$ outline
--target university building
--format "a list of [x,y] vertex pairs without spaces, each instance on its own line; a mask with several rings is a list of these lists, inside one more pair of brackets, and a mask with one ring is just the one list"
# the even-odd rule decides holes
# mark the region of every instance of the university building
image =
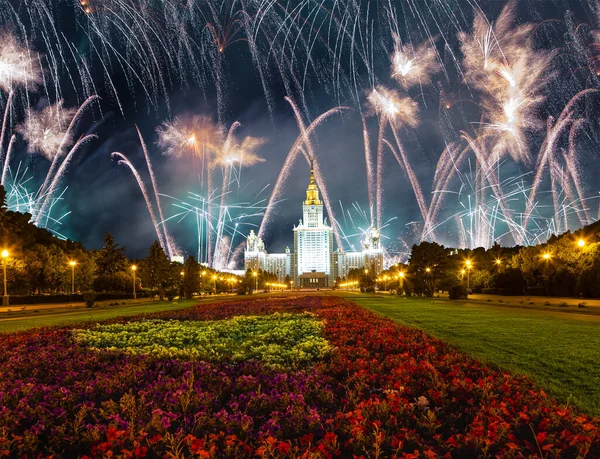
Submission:
[[268,253],[262,240],[252,230],[248,236],[244,255],[245,269],[254,271],[261,270],[275,274],[282,283],[288,275],[295,287],[314,288],[332,287],[337,277],[345,278],[350,270],[368,268],[376,274],[382,271],[384,258],[379,233],[376,229],[372,229],[362,242],[362,250],[355,252],[344,252],[341,248],[334,252],[333,230],[324,218],[322,202],[319,198],[319,192],[312,169],[302,209],[303,217],[293,229],[294,239],[294,252],[287,247],[285,253],[273,254]]

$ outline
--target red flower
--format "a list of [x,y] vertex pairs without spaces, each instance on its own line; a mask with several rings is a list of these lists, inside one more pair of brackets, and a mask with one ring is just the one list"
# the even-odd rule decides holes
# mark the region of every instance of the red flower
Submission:
[[277,447],[277,449],[280,454],[284,454],[286,455],[290,453],[291,447],[289,443],[284,442],[280,442]]

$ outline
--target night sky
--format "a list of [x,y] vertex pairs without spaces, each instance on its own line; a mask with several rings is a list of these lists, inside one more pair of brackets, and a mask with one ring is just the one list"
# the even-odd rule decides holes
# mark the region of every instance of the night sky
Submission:
[[[111,232],[131,257],[143,257],[156,235],[140,191],[130,171],[109,156],[114,150],[126,154],[150,184],[135,126],[139,128],[148,146],[161,193],[177,199],[162,198],[166,216],[177,214],[176,201],[188,199],[188,192],[199,192],[198,168],[190,159],[165,157],[157,145],[156,128],[179,115],[204,114],[228,128],[235,121],[242,123],[238,135],[268,138],[259,153],[266,161],[243,170],[229,197],[231,202],[267,202],[290,147],[300,133],[286,95],[301,103],[306,124],[327,110],[342,104],[350,109],[325,121],[312,138],[338,221],[347,235],[356,235],[369,226],[353,205],[369,214],[361,113],[366,117],[373,154],[377,148],[378,118],[369,112],[366,99],[370,90],[379,85],[399,90],[419,104],[419,127],[399,130],[402,142],[428,203],[431,199],[436,164],[448,141],[460,140],[460,131],[473,132],[482,116],[479,107],[462,101],[479,97],[461,73],[461,53],[457,30],[472,31],[473,5],[478,5],[491,22],[499,15],[505,1],[399,1],[361,2],[359,21],[342,12],[352,1],[306,2],[305,8],[293,9],[297,2],[281,2],[279,14],[283,19],[279,27],[290,27],[290,35],[284,41],[275,20],[267,15],[256,43],[261,68],[254,62],[246,31],[241,29],[220,55],[206,23],[234,24],[231,11],[254,11],[262,1],[222,2],[195,0],[183,27],[197,48],[185,57],[176,56],[178,32],[170,30],[177,22],[160,1],[104,0],[82,6],[71,0],[0,1],[0,28],[22,40],[26,37],[30,51],[41,55],[42,68],[56,56],[56,62],[45,71],[45,83],[35,91],[21,91],[13,115],[13,125],[22,122],[27,102],[35,109],[63,97],[67,106],[76,106],[89,94],[98,93],[103,101],[80,121],[78,134],[95,133],[98,137],[73,161],[60,185],[65,194],[54,210],[55,215],[70,212],[54,229],[89,248],[100,248],[104,233]],[[548,116],[558,117],[569,100],[584,88],[600,88],[591,54],[592,31],[600,27],[591,2],[515,1],[516,24],[535,23],[532,48],[555,53],[541,102],[535,111],[540,126],[526,131],[533,164],[505,160],[500,165],[502,179],[521,175],[524,188],[532,183]],[[404,255],[419,238],[423,220],[408,179],[389,149],[383,159],[384,221],[383,237],[390,256]],[[404,90],[389,76],[394,28],[404,43],[434,39],[442,70],[434,75],[431,83]],[[292,228],[301,216],[301,202],[308,182],[309,166],[302,157],[297,162],[265,235],[268,250],[276,252],[293,245]],[[598,183],[592,179],[598,172],[598,98],[589,97],[576,116],[586,119],[585,134],[577,137],[580,179],[591,219],[598,219]],[[452,181],[452,191],[440,210],[435,239],[447,245],[458,245],[460,229],[453,215],[464,212],[473,178],[467,161],[462,167],[464,178]],[[114,24],[132,24],[136,21],[122,12],[139,3],[138,13],[165,28],[146,27],[150,41],[173,40],[153,56],[145,46],[128,47]],[[195,217],[168,221],[169,230],[184,254],[196,256],[198,247]],[[44,158],[27,153],[27,144],[19,138],[10,169],[27,164],[34,183],[41,183],[50,163]],[[543,180],[538,197],[541,218],[533,224],[543,239],[553,229],[549,178]],[[260,225],[260,216],[240,220],[239,230],[244,233]],[[497,232],[499,242],[514,246],[504,223],[497,221]],[[219,84],[214,81],[215,58],[223,65]],[[370,65],[365,65],[360,50],[370,49]],[[568,226],[582,226],[572,210]],[[293,62],[281,57],[281,48],[297,58]],[[557,151],[569,147],[567,138],[559,139]],[[81,62],[86,62],[88,75],[81,77]],[[344,219],[340,205],[351,212]],[[233,248],[244,240],[237,234]],[[395,138],[388,132],[385,137],[393,144]],[[358,235],[348,240],[357,247]],[[221,169],[214,172],[220,185]],[[351,50],[351,33],[357,48]],[[447,100],[452,110],[442,109]],[[518,213],[523,204],[514,202]],[[15,17],[24,22],[17,28]],[[141,75],[145,65],[149,75]],[[169,4],[187,3],[173,0]]]

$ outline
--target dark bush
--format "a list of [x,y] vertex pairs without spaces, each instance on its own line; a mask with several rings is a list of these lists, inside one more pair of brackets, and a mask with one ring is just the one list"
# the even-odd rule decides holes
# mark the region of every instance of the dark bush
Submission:
[[[495,274],[491,280],[491,287],[503,293],[491,293],[489,294],[508,295],[522,295],[526,287],[526,283],[522,271],[517,268],[507,268],[500,272]],[[485,288],[482,293],[486,293]]]
[[166,296],[168,301],[173,301],[174,299],[177,295],[177,289],[175,288],[170,288],[166,290]]
[[466,299],[468,296],[466,287],[462,284],[455,284],[449,288],[449,297],[451,300],[455,300]]
[[97,298],[97,293],[93,291],[88,291],[83,294],[83,299],[85,302],[87,308],[92,308]]
[[94,291],[99,292],[132,292],[133,285],[132,284],[132,277],[125,273],[115,273],[117,274],[104,275],[100,275],[95,278],[93,283]]
[[[50,304],[59,303],[80,302],[85,301],[82,294],[59,294],[55,295],[36,295],[24,296],[10,295],[10,305],[37,304]],[[101,293],[97,293],[96,301],[116,300],[127,299],[133,299],[133,293],[111,292],[103,292]],[[137,291],[137,298],[148,298],[152,296],[152,293],[148,290]]]

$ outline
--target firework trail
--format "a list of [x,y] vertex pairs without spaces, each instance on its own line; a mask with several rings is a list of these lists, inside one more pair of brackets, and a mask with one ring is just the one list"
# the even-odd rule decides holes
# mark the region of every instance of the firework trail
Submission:
[[[26,203],[27,210],[32,216],[32,221],[39,226],[51,228],[52,224],[59,223],[61,219],[51,218],[51,210],[55,203],[62,198],[64,191],[56,196],[59,184],[75,154],[93,139],[95,135],[86,135],[78,140],[62,160],[63,150],[73,143],[73,129],[81,114],[97,97],[91,97],[77,110],[64,108],[61,100],[38,111],[27,109],[26,120],[14,130],[21,135],[29,147],[30,153],[38,153],[51,161],[51,166],[41,187],[35,192],[28,191],[27,187],[29,180],[26,176],[26,168],[22,171],[20,162],[16,175],[11,174],[10,166],[15,146],[16,134],[12,134],[11,116],[17,92],[20,88],[24,88],[24,100],[27,108],[29,100],[28,93],[43,81],[42,71],[31,50],[24,46],[11,34],[5,33],[2,36],[2,47],[0,51],[0,89],[8,92],[6,99],[0,137],[0,161],[2,161],[2,171],[0,182],[7,190],[9,208],[19,207]],[[5,139],[10,136],[9,147],[5,150]]]
[[[160,199],[160,195],[158,191],[158,187],[151,161],[148,152],[146,144],[137,125],[136,130],[138,135],[146,163],[152,186],[158,212],[158,216],[161,222],[165,221]],[[175,255],[174,243],[169,234],[165,225],[162,225],[162,239],[166,252],[171,258]],[[155,229],[159,229],[155,224]],[[129,162],[126,164],[131,167]],[[159,243],[161,240],[159,236]]]
[[[128,110],[165,112],[169,121],[159,128],[159,145],[165,154],[189,160],[200,176],[204,259],[222,264],[237,250],[234,238],[226,233],[233,186],[240,188],[242,169],[259,160],[251,137],[236,139],[237,122],[230,124],[231,94],[239,62],[245,62],[259,85],[275,125],[275,106],[286,94],[300,131],[279,174],[258,233],[264,234],[299,154],[316,161],[315,171],[339,245],[346,242],[321,170],[313,136],[321,122],[351,106],[361,114],[370,225],[381,229],[390,218],[385,214],[384,155],[391,153],[405,174],[420,211],[421,238],[437,238],[443,225],[456,224],[461,242],[488,245],[495,238],[509,236],[517,243],[528,243],[541,234],[590,221],[592,217],[581,168],[584,125],[595,131],[589,103],[598,85],[598,25],[577,25],[573,13],[568,13],[558,34],[550,26],[516,22],[517,3],[509,0],[494,21],[486,17],[478,1],[459,2],[454,0],[358,2],[354,0],[262,0],[198,1],[90,0],[61,4],[48,0],[30,0],[15,8],[13,0],[0,0],[0,25],[4,28],[0,53],[0,92],[3,100],[0,145],[1,181],[13,189],[17,200],[32,199],[35,223],[51,222],[50,211],[62,194],[57,190],[72,159],[93,137],[77,137],[78,119],[99,94],[126,118]],[[442,133],[430,196],[428,180],[418,180],[419,160],[428,145],[410,145],[426,129],[433,93],[439,94],[439,117]],[[215,119],[189,116],[172,118],[169,95],[180,89],[198,92],[206,102],[216,100]],[[20,162],[15,174],[9,165],[17,156],[20,137],[27,142],[29,149],[52,162],[42,186],[33,193]],[[167,220],[145,142],[138,133],[151,181],[147,188],[154,203],[157,234],[171,256],[176,248],[163,223]],[[566,41],[562,51],[547,51],[534,42],[535,35]],[[315,118],[320,91],[330,95],[338,107]],[[39,111],[29,109],[34,88],[40,100],[55,101]],[[586,2],[593,24],[598,24],[598,3]],[[458,212],[448,219],[450,196],[459,196]],[[64,108],[61,101],[77,98],[78,112]],[[377,133],[369,131],[368,114],[377,114]],[[562,61],[573,78],[562,78]],[[463,109],[467,100],[478,112]],[[27,113],[25,121],[18,120],[21,108]],[[253,151],[236,157],[234,150]],[[133,104],[122,103],[124,97],[137,101]]]
[[[302,131],[292,146],[280,171],[271,195],[263,218],[257,236],[263,238],[271,221],[273,211],[276,205],[281,199],[281,195],[299,154],[303,153],[309,164],[311,159],[304,149],[305,142],[321,124],[333,115],[340,114],[344,111],[350,109],[347,107],[335,107],[318,116],[306,127]],[[336,242],[341,246],[340,241],[338,241],[339,233],[336,237]],[[321,187],[321,182],[318,186]]]

